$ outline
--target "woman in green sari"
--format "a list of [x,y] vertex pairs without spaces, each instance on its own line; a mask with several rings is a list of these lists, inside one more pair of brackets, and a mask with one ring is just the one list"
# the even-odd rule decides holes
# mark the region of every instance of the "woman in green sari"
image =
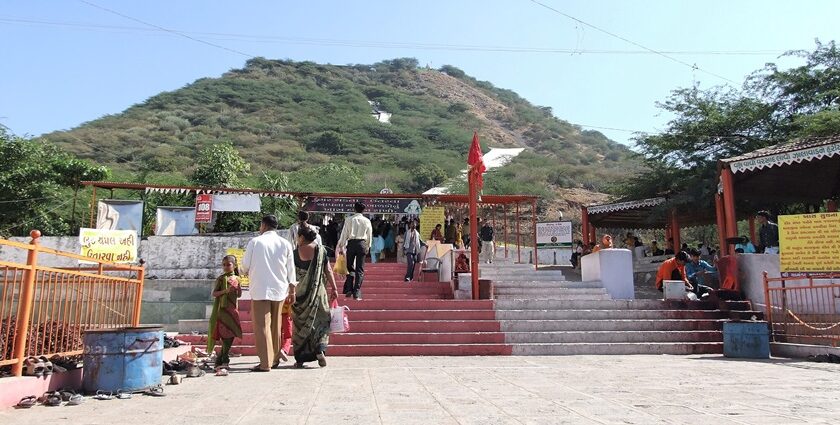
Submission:
[[[297,249],[293,252],[298,283],[296,290],[295,302],[292,306],[294,329],[292,340],[296,362],[295,367],[302,368],[306,362],[318,361],[320,367],[326,367],[325,354],[329,340],[330,318],[330,301],[338,298],[338,293],[332,270],[330,266],[325,248],[315,242],[317,234],[310,226],[298,229]],[[329,297],[327,285],[329,283]]]

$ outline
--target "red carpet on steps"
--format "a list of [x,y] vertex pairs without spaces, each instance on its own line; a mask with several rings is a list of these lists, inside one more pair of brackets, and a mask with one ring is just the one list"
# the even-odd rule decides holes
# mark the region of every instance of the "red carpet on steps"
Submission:
[[[511,355],[511,347],[505,344],[505,335],[500,330],[500,323],[496,321],[493,301],[465,301],[452,299],[451,289],[447,283],[427,282],[404,282],[405,265],[392,263],[366,264],[366,274],[362,289],[363,300],[340,297],[339,304],[349,306],[350,333],[331,333],[328,356],[414,356]],[[236,339],[233,351],[245,355],[255,355],[253,328],[250,315],[250,301],[242,300],[239,304],[244,333],[242,340]],[[343,280],[337,283],[341,290]]]

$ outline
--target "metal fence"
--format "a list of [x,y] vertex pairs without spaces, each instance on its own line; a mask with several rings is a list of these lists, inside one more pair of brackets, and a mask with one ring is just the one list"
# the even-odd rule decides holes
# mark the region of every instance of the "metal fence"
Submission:
[[764,280],[766,315],[771,327],[771,336],[774,342],[782,342],[836,346],[840,346],[840,273],[804,274],[784,277],[770,278],[765,271]]
[[[140,266],[113,264],[74,254],[39,246],[40,231],[32,231],[32,241],[28,244],[0,239],[0,245],[6,250],[25,250],[27,259],[26,264],[0,259],[0,367],[12,365],[12,372],[19,376],[22,372],[23,361],[29,356],[74,355],[82,353],[82,333],[89,329],[115,328],[139,325],[142,296],[144,268]],[[73,268],[55,268],[38,265],[46,255],[82,260],[86,265]]]

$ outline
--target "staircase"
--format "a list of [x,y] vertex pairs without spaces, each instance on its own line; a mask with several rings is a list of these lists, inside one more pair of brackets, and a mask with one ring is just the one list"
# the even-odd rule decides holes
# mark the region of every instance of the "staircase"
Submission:
[[481,278],[493,280],[496,297],[496,316],[505,335],[505,342],[512,345],[512,355],[635,354],[702,354],[722,352],[722,323],[731,319],[748,319],[761,313],[750,311],[749,303],[737,301],[703,302],[648,300],[612,300],[599,282],[568,282],[560,270],[535,270],[531,265],[501,264],[483,265]]

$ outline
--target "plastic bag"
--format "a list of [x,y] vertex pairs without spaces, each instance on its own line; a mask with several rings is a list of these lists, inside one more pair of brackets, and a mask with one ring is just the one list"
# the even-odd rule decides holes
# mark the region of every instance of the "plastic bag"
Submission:
[[347,332],[350,330],[349,319],[346,313],[350,309],[346,306],[338,306],[337,301],[332,301],[330,312],[331,317],[330,328],[330,332],[338,333]]
[[348,273],[346,259],[345,255],[339,254],[336,258],[336,260],[333,268],[333,272],[337,274],[345,277]]

